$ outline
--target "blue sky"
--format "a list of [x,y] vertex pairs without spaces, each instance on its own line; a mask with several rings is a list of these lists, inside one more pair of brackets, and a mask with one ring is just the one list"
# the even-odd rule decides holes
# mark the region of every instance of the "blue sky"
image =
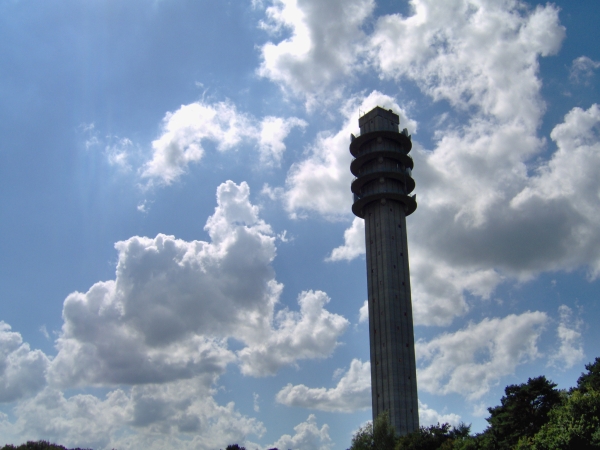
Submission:
[[43,438],[66,445],[107,449],[167,448],[216,449],[235,442],[251,448],[345,449],[354,431],[371,417],[363,227],[351,213],[349,139],[358,129],[358,114],[377,105],[395,109],[412,135],[418,209],[408,220],[421,424],[471,422],[475,432],[485,428],[486,407],[497,405],[505,387],[544,373],[563,389],[573,385],[587,362],[599,356],[600,190],[599,4],[593,0],[549,3],[488,0],[415,0],[408,2],[361,0],[265,0],[220,2],[165,0],[44,1],[0,0],[0,444]]

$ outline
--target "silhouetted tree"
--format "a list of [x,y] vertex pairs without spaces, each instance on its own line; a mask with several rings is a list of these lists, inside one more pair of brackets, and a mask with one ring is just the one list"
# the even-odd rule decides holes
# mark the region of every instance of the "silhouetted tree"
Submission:
[[594,363],[587,364],[585,367],[588,372],[586,373],[582,373],[577,382],[577,388],[581,393],[585,393],[589,391],[595,391],[600,392],[600,357],[597,357]]
[[543,376],[535,378],[530,378],[527,383],[507,386],[505,390],[506,395],[502,397],[500,406],[488,409],[491,415],[486,419],[490,425],[484,433],[487,439],[492,448],[503,450],[513,449],[522,437],[530,438],[534,436],[548,420],[548,415],[552,408],[561,403],[561,396],[559,391],[555,389],[556,385]]

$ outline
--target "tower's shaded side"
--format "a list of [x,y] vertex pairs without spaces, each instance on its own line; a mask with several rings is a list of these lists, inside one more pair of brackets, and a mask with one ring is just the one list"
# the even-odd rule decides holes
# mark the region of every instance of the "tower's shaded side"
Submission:
[[406,226],[406,217],[417,209],[415,196],[409,196],[416,185],[410,174],[414,163],[408,154],[413,145],[406,129],[399,133],[399,116],[391,111],[377,107],[359,118],[360,136],[352,136],[350,151],[355,158],[351,164],[351,171],[356,177],[351,187],[354,194],[353,213],[365,220],[366,256],[367,266],[372,400],[373,419],[387,409],[392,424],[400,435],[419,429],[415,354]]

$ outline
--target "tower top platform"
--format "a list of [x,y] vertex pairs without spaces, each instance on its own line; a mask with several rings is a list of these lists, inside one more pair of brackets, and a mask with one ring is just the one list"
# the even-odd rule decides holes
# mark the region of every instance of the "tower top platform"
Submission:
[[389,110],[377,106],[359,118],[359,124],[361,135],[367,133],[377,131],[390,131],[399,132],[399,127],[400,120],[399,115],[395,114],[391,109]]

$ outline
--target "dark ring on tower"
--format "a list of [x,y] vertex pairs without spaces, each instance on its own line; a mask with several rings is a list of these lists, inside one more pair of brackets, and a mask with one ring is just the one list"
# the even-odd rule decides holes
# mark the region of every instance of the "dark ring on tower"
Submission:
[[380,137],[395,141],[400,144],[402,148],[406,150],[406,155],[412,148],[412,142],[406,135],[393,131],[383,130],[362,134],[351,141],[350,148],[350,152],[354,157],[358,157],[360,147],[369,141]]
[[403,194],[396,193],[382,192],[383,193],[371,194],[362,198],[355,196],[355,201],[352,206],[352,211],[357,217],[364,218],[364,207],[370,203],[382,199],[396,201],[402,204],[405,209],[405,215],[407,216],[413,213],[417,209],[416,196],[410,196]]
[[360,168],[365,164],[373,159],[380,157],[399,160],[404,166],[412,170],[414,166],[414,163],[411,157],[397,151],[389,150],[373,150],[364,153],[352,160],[350,168],[351,172],[356,176],[361,176]]
[[405,171],[397,170],[380,170],[370,172],[356,178],[351,185],[351,191],[358,196],[362,196],[361,189],[364,185],[376,179],[380,179],[382,177],[389,179],[394,179],[399,181],[405,185],[405,193],[407,194],[413,191],[415,187],[415,181]]

